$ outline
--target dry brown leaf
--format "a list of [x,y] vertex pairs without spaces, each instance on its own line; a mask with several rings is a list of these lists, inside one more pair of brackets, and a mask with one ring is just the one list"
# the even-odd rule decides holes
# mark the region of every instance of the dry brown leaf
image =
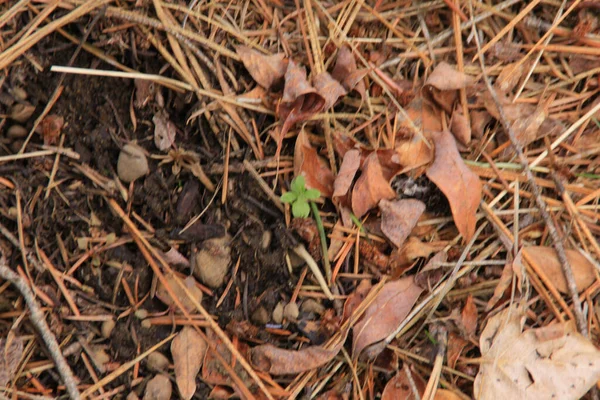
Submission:
[[47,116],[43,119],[41,123],[41,127],[43,139],[45,145],[52,145],[56,144],[61,133],[61,131],[64,125],[64,117],[52,114]]
[[347,321],[365,298],[368,294],[372,287],[371,282],[367,279],[365,279],[360,281],[359,285],[356,288],[347,298],[344,304],[342,321]]
[[418,237],[412,236],[407,239],[407,240],[401,249],[394,256],[394,251],[392,254],[394,258],[394,261],[397,266],[401,266],[412,263],[419,258],[425,258],[430,256],[434,252],[442,250],[445,246],[441,245],[436,245],[421,241]]
[[333,106],[339,98],[343,96],[347,93],[344,87],[327,72],[323,72],[313,77],[313,84],[318,93],[326,100],[323,106],[323,110],[327,110]]
[[440,62],[432,72],[428,78],[425,84],[433,87],[439,90],[447,91],[448,90],[459,90],[475,83],[475,79],[465,74],[458,71],[452,66],[445,62]]
[[273,85],[279,81],[281,81],[285,74],[288,64],[284,54],[281,53],[272,55],[266,55],[256,50],[252,49],[247,46],[237,46],[236,51],[244,65],[254,80],[260,85],[266,89],[270,89]]
[[[424,101],[422,96],[417,96],[407,105],[406,110],[408,116],[415,126],[421,128],[425,133],[441,131],[443,127],[440,113],[435,110],[428,102]],[[408,121],[404,120],[400,125],[400,129],[406,130],[410,132],[412,131],[409,125]]]
[[447,261],[447,251],[438,251],[427,263],[415,276],[415,281],[418,285],[424,289],[429,289],[435,286],[443,277],[445,273],[445,269],[439,264]]
[[[184,279],[178,278],[171,274],[166,274],[165,278],[173,292],[185,309],[189,312],[196,310],[196,308],[192,301],[180,287],[176,280],[177,279],[181,279],[188,290],[199,303],[202,301],[203,293],[196,284],[194,277],[188,277]],[[156,292],[156,297],[170,307],[176,307],[175,302],[169,294],[165,286],[159,280]],[[177,309],[176,312],[181,313],[181,310]]]
[[361,156],[359,150],[354,149],[347,151],[344,156],[338,174],[335,178],[334,185],[334,189],[332,197],[334,198],[346,196],[351,186],[355,176],[360,166]]
[[5,339],[0,339],[0,387],[6,387],[13,378],[23,354],[23,341],[20,337],[16,337],[9,333]]
[[449,201],[456,227],[466,241],[470,240],[474,233],[476,224],[476,214],[482,195],[482,185],[477,175],[466,166],[459,153],[454,139],[449,132],[443,131],[432,135],[435,146],[435,156],[433,164],[426,171],[427,177],[442,191]]
[[363,349],[384,339],[395,330],[402,321],[406,318],[422,291],[422,290],[414,281],[414,277],[410,277],[402,278],[396,281],[386,283],[374,300],[369,306],[360,320],[355,325],[353,329],[353,357],[358,358]]
[[461,397],[460,397],[452,391],[444,389],[438,389],[434,397],[434,400],[461,400]]
[[489,312],[504,295],[506,291],[510,286],[513,276],[513,268],[512,263],[507,263],[504,267],[498,283],[494,290],[494,294],[489,300],[484,311]]
[[379,208],[382,214],[381,223],[381,230],[390,241],[398,248],[402,246],[416,224],[426,207],[424,203],[415,199],[407,199],[390,201],[383,199],[379,202]]
[[449,368],[455,368],[456,363],[461,354],[465,348],[469,343],[468,341],[462,338],[456,334],[451,331],[448,335],[447,357],[448,363]]
[[146,386],[144,395],[143,400],[167,400],[171,399],[172,391],[172,387],[171,382],[167,376],[159,374],[152,379],[148,382]]
[[207,343],[193,327],[185,326],[171,342],[171,353],[173,358],[176,381],[181,397],[187,400],[191,399],[196,390],[196,378],[202,365],[207,348]]
[[355,59],[350,48],[344,46],[339,49],[337,56],[336,63],[331,73],[332,77],[340,82],[345,89],[349,92],[355,90],[360,94],[361,98],[364,98],[366,90],[363,78],[365,77],[368,71],[365,69],[358,70],[357,68]]
[[469,124],[468,120],[464,114],[458,109],[456,109],[452,116],[451,131],[455,138],[461,143],[466,146],[470,143],[471,139],[471,128]]
[[474,336],[476,332],[478,319],[478,312],[472,296],[473,295],[469,295],[462,310],[461,315],[461,321],[468,337]]
[[424,392],[426,387],[426,383],[422,377],[418,373],[411,371],[411,376],[417,390],[419,398],[415,396],[411,388],[410,380],[403,368],[393,377],[388,381],[381,396],[381,400],[414,400],[418,398],[420,399]]
[[396,155],[394,159],[398,164],[402,166],[405,172],[412,170],[427,164],[432,160],[434,155],[433,146],[420,137],[415,135],[413,138],[401,141],[396,146]]
[[[523,310],[517,305],[513,305],[489,320],[480,337],[480,348],[483,360],[474,384],[474,395],[477,400],[498,399],[552,399],[571,400],[580,399],[600,378],[600,352],[591,342],[576,331],[573,323],[555,324],[559,327],[552,326],[534,329],[523,330],[525,318]],[[550,336],[542,332],[549,329],[553,332]],[[545,336],[554,338],[549,340],[539,340]],[[562,334],[558,334],[561,328]]]
[[357,180],[352,191],[352,198],[351,200],[353,213],[359,218],[361,217],[378,204],[381,199],[391,199],[395,197],[396,193],[384,176],[382,170],[377,153],[371,153],[365,160],[361,176]]
[[176,133],[176,129],[175,125],[169,118],[168,114],[163,110],[161,110],[154,115],[152,120],[155,126],[154,133],[154,142],[156,146],[159,150],[164,151],[168,150],[173,144],[175,140]]
[[[212,330],[208,329],[206,332],[209,342],[215,345],[215,350],[206,353],[202,367],[202,380],[211,385],[219,385],[231,387],[237,392],[238,396],[241,394],[241,390],[237,388],[232,379],[215,355],[216,350],[226,362],[233,366],[235,372],[242,380],[247,388],[254,387],[254,382],[239,362],[232,363],[232,355],[228,348],[224,345],[222,341]],[[239,341],[237,345],[238,351],[244,358],[249,359],[250,354],[250,350],[247,344],[243,341]]]
[[[523,254],[525,261],[536,265],[538,269],[542,270],[548,278],[561,293],[569,293],[568,286],[555,250],[551,247],[537,246],[525,247],[521,250]],[[588,259],[577,251],[568,249],[565,252],[572,270],[578,292],[581,292],[588,288],[596,279],[595,269]]]
[[296,140],[294,155],[294,175],[297,176],[303,175],[305,177],[306,187],[316,189],[320,191],[321,195],[331,199],[333,192],[334,177],[329,167],[327,161],[318,155],[317,151],[312,147],[304,130],[301,130]]
[[486,111],[474,111],[470,113],[471,121],[471,127],[472,135],[476,138],[482,138],[484,134],[485,129],[491,120],[491,115]]
[[345,340],[341,340],[339,344],[330,349],[326,349],[320,346],[311,346],[305,347],[299,350],[289,350],[280,348],[270,344],[266,344],[257,346],[252,349],[252,362],[255,367],[260,370],[275,375],[282,375],[297,374],[317,368],[325,364],[334,358],[343,346]]

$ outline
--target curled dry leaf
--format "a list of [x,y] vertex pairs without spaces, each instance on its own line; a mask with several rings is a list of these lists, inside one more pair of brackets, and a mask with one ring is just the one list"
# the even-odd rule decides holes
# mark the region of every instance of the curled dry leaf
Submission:
[[266,89],[270,89],[277,83],[281,81],[285,74],[288,65],[288,61],[282,53],[271,55],[266,55],[247,46],[237,46],[236,51],[244,65],[254,80],[260,85]]
[[[177,298],[188,312],[193,312],[196,308],[194,304],[177,282],[177,279],[181,279],[189,292],[199,303],[202,301],[203,293],[199,288],[194,278],[192,277],[188,277],[184,279],[179,278],[172,274],[169,274],[165,276],[166,281]],[[156,292],[156,297],[170,307],[176,307],[175,302],[169,294],[166,287],[159,280]],[[181,312],[178,308],[176,312],[181,313]]]
[[462,144],[466,146],[470,143],[471,139],[471,128],[468,120],[464,114],[458,109],[455,110],[452,116],[451,131],[455,138]]
[[207,348],[207,343],[193,327],[186,326],[182,330],[171,342],[171,353],[173,358],[176,381],[179,392],[182,398],[187,400],[191,399],[196,390],[196,378],[202,365]]
[[469,241],[474,234],[476,222],[476,214],[482,195],[482,185],[477,175],[466,166],[459,153],[454,139],[449,132],[443,131],[432,135],[435,146],[435,156],[433,164],[426,171],[427,176],[444,194],[449,202],[455,224],[465,241]]
[[417,397],[413,392],[410,381],[404,369],[402,369],[393,377],[388,381],[381,396],[381,400],[413,400],[420,399],[424,392],[426,387],[426,383],[422,377],[418,373],[411,371],[411,376],[417,391]]
[[23,354],[23,341],[20,337],[16,337],[9,333],[5,339],[0,339],[0,387],[6,387],[13,378]]
[[339,98],[343,96],[347,93],[345,89],[337,80],[333,79],[328,72],[323,72],[313,77],[313,84],[318,93],[325,99],[323,110],[327,110],[333,106]]
[[325,364],[334,358],[343,346],[345,340],[341,340],[338,344],[329,349],[319,346],[309,346],[299,350],[288,350],[280,348],[270,344],[266,344],[257,346],[252,349],[252,362],[257,369],[275,375],[282,375],[297,374],[317,368]]
[[447,251],[440,251],[435,254],[419,272],[415,276],[415,281],[421,288],[428,289],[434,287],[442,278],[445,273],[445,270],[440,264],[447,261]]
[[161,110],[154,115],[152,120],[155,126],[154,133],[154,142],[156,146],[159,150],[164,151],[168,150],[173,144],[175,140],[176,133],[176,129],[175,125],[169,118],[168,114],[163,110]]
[[363,349],[384,339],[393,332],[409,313],[422,291],[412,277],[407,277],[391,282],[385,284],[374,300],[369,306],[362,317],[353,328],[353,357],[357,359]]
[[403,140],[398,143],[397,144],[395,149],[396,155],[394,155],[396,163],[403,167],[403,171],[410,171],[427,164],[433,159],[434,152],[431,144],[427,143],[425,139],[416,135],[415,135],[410,139]]
[[315,189],[319,190],[320,194],[326,197],[331,198],[333,191],[334,178],[333,174],[329,168],[327,161],[318,155],[317,151],[312,147],[304,130],[301,130],[296,140],[294,155],[294,176],[304,176],[307,188]]
[[357,180],[352,191],[352,209],[355,215],[359,218],[361,217],[378,204],[381,199],[391,199],[395,197],[396,193],[384,176],[377,153],[373,153],[365,159],[361,176]]
[[361,156],[359,150],[353,149],[345,153],[337,176],[335,178],[334,185],[333,198],[337,198],[346,196],[351,186],[355,176],[360,166]]
[[[560,262],[554,249],[550,247],[538,246],[533,246],[529,247],[524,247],[521,251],[523,257],[525,261],[535,266],[537,270],[541,270],[560,292],[565,293],[569,293],[567,284]],[[572,270],[578,292],[581,292],[588,288],[596,279],[595,269],[591,262],[577,250],[565,250],[566,255]]]
[[525,318],[524,311],[516,304],[489,319],[480,337],[480,349],[483,360],[474,383],[474,395],[477,400],[498,399],[551,399],[571,400],[580,399],[600,378],[600,352],[591,342],[576,331],[573,323],[556,324],[536,329],[523,330]]
[[396,247],[400,248],[404,243],[406,239],[410,234],[426,207],[424,203],[415,199],[407,199],[390,201],[383,199],[379,202],[379,208],[382,214],[381,223],[381,230],[385,235]]
[[345,89],[349,92],[355,90],[360,94],[361,98],[364,98],[366,90],[365,84],[363,79],[366,75],[368,71],[365,69],[358,70],[357,68],[355,59],[350,48],[344,46],[339,49],[337,56],[336,63],[331,73],[332,77],[340,82]]

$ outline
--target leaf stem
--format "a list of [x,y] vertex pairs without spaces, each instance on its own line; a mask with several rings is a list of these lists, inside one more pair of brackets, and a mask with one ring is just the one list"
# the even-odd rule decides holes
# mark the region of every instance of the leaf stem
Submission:
[[321,218],[315,202],[310,201],[310,206],[316,222],[317,228],[319,232],[322,250],[323,255],[322,255],[327,282],[331,285],[331,274],[332,276],[331,267],[329,261],[328,250],[325,232]]

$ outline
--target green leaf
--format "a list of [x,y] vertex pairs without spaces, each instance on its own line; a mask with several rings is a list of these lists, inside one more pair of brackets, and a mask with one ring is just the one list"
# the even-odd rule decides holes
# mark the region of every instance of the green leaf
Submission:
[[305,180],[304,176],[300,175],[293,179],[291,183],[291,190],[297,194],[301,193],[305,191]]
[[305,201],[297,201],[293,203],[292,208],[292,212],[294,216],[295,217],[300,218],[304,218],[308,217],[310,212],[310,208],[307,202]]
[[283,203],[292,203],[297,200],[298,197],[296,193],[294,192],[287,192],[281,196],[280,199]]
[[319,198],[320,196],[320,191],[317,189],[308,189],[304,194],[305,198],[309,200],[315,200]]

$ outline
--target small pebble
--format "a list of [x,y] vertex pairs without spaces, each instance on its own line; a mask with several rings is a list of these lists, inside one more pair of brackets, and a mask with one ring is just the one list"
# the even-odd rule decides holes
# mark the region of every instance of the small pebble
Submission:
[[129,183],[147,174],[149,170],[148,162],[146,157],[142,148],[135,144],[129,143],[123,147],[119,155],[117,166],[117,172],[120,179],[124,182]]
[[259,325],[263,325],[267,324],[269,320],[269,316],[267,311],[263,306],[259,306],[253,313],[251,317],[254,323],[255,323]]
[[23,88],[16,86],[12,89],[12,94],[14,98],[20,101],[24,101],[28,98],[28,94],[27,93]]
[[148,312],[146,309],[141,308],[137,310],[136,310],[134,314],[137,318],[142,320],[147,318],[149,313]]
[[98,364],[103,365],[107,363],[111,360],[109,355],[108,355],[103,347],[99,346],[93,346],[91,350],[92,350],[92,355],[94,359]]
[[171,399],[172,393],[172,386],[171,382],[168,377],[160,374],[157,375],[147,383],[143,399],[146,400],[167,400]]
[[22,103],[17,103],[12,106],[10,114],[10,118],[18,122],[22,123],[27,121],[33,114],[35,110],[35,106],[27,102]]
[[284,308],[283,312],[283,316],[288,320],[294,321],[297,320],[299,313],[299,309],[296,303],[288,303]]
[[269,230],[265,230],[262,235],[261,242],[261,247],[263,251],[265,251],[270,247],[272,239],[272,232]]
[[272,318],[273,322],[278,323],[276,324],[281,324],[283,320],[283,314],[284,306],[282,302],[279,302],[276,306],[273,311]]
[[313,299],[306,299],[302,304],[300,308],[302,312],[310,313],[321,314],[325,311],[325,307],[317,301]]
[[116,325],[116,322],[112,319],[103,322],[101,328],[101,333],[103,338],[108,338],[111,336],[112,332]]
[[150,320],[149,319],[145,319],[141,321],[140,326],[145,329],[150,329],[152,326],[152,324]]
[[211,239],[204,241],[202,245],[202,249],[198,252],[195,258],[195,265],[194,272],[195,276],[208,286],[212,288],[217,288],[222,286],[229,271],[231,260],[231,248],[230,246],[231,238],[228,234],[223,237]]
[[8,137],[14,139],[27,137],[28,133],[27,129],[20,125],[12,125],[7,131],[7,135]]
[[147,364],[148,368],[154,371],[166,371],[169,365],[169,361],[166,356],[159,352],[155,351],[148,355],[147,360]]

